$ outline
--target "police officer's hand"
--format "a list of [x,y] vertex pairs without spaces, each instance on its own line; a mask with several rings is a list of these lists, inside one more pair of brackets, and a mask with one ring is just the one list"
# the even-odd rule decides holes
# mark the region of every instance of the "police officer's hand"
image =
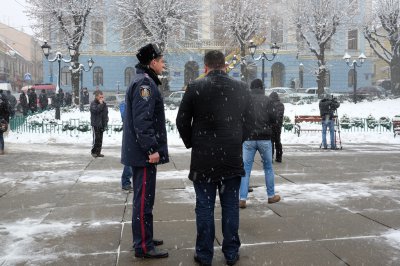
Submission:
[[153,163],[155,164],[159,162],[160,158],[160,156],[158,152],[156,152],[150,155],[149,156],[149,163]]

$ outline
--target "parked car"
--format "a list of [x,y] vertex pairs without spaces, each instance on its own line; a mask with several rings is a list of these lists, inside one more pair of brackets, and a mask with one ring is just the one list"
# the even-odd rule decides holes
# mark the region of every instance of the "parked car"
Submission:
[[287,97],[296,93],[294,89],[287,87],[273,87],[275,88],[270,88],[265,90],[265,93],[268,97],[272,92],[276,92],[280,97]]
[[172,92],[169,96],[164,99],[164,102],[165,104],[180,105],[181,102],[185,91],[175,91],[177,92]]
[[361,87],[357,89],[357,94],[364,95],[371,97],[385,97],[387,96],[387,92],[383,87],[379,86],[364,86],[366,87]]
[[118,108],[120,103],[125,100],[125,94],[116,94],[114,95],[105,95],[105,100],[104,100],[109,108]]

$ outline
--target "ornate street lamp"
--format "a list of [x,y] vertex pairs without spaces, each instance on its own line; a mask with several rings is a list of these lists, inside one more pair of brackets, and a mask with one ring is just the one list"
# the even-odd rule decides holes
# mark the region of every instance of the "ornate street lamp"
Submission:
[[264,85],[265,75],[264,71],[265,69],[265,64],[264,66],[265,60],[269,61],[273,61],[275,57],[279,51],[280,47],[275,44],[277,43],[273,43],[273,44],[271,47],[272,54],[272,58],[268,58],[267,54],[264,51],[258,58],[254,58],[254,55],[256,51],[257,47],[257,45],[252,41],[254,40],[250,40],[250,43],[248,48],[251,55],[253,59],[257,61],[262,60],[262,81]]
[[354,92],[353,99],[353,100],[356,105],[357,99],[356,101],[356,96],[357,78],[357,73],[356,68],[362,66],[366,59],[367,58],[364,53],[361,53],[358,58],[359,63],[357,60],[353,60],[353,61],[354,62],[350,63],[351,56],[346,52],[343,58],[348,66],[353,69],[353,94]]
[[48,58],[50,54],[51,48],[51,46],[45,41],[43,45],[41,47],[43,51],[44,56],[45,56],[47,61],[49,62],[53,62],[57,61],[58,63],[58,78],[56,90],[55,106],[56,110],[55,119],[59,120],[60,118],[60,105],[61,105],[60,101],[59,90],[61,86],[61,61],[66,62],[64,63],[69,63],[71,62],[73,57],[76,53],[76,49],[72,45],[68,46],[70,58],[68,59],[64,59],[63,55],[61,52],[57,51],[54,58],[50,59]]
[[80,83],[79,102],[79,108],[81,112],[84,111],[83,104],[83,72],[89,72],[93,66],[94,64],[94,60],[91,58],[89,58],[88,61],[88,68],[87,70],[83,64],[78,64],[80,65],[76,68],[72,68],[74,67],[71,64],[70,69],[72,73],[76,73],[79,72],[80,74]]

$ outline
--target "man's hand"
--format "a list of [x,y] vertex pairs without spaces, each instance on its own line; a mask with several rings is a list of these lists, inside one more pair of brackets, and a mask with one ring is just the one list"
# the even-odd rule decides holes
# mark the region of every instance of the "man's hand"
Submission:
[[160,156],[158,152],[156,152],[150,155],[149,156],[149,163],[153,163],[155,164],[159,162],[160,158]]

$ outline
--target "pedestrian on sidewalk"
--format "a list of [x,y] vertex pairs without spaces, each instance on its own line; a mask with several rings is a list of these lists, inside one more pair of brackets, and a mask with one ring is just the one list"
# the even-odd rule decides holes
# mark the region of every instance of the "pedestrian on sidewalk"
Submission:
[[163,244],[163,240],[157,240],[153,238],[153,207],[155,199],[155,190],[156,182],[157,164],[163,164],[169,162],[167,143],[167,136],[165,116],[163,99],[158,87],[161,83],[158,77],[165,69],[165,63],[162,52],[157,44],[151,43],[139,49],[137,56],[139,63],[135,66],[137,75],[127,90],[125,98],[126,106],[123,127],[123,133],[121,159],[122,164],[132,167],[133,177],[133,205],[132,226],[133,240],[135,247],[135,257],[150,258],[163,258],[168,257],[168,252],[154,247]]
[[321,117],[322,131],[322,143],[323,149],[327,149],[326,133],[328,128],[329,128],[331,149],[336,151],[335,130],[335,113],[340,106],[340,103],[334,98],[329,95],[325,95],[323,99],[320,100],[319,105],[320,113]]
[[[283,103],[281,102],[278,94],[275,91],[270,94],[269,98],[274,108],[276,116],[276,123],[272,124],[272,160],[274,157],[274,153],[276,157],[275,161],[279,163],[283,162],[282,161],[282,156],[283,154],[281,140],[281,134],[283,123],[284,116],[284,112],[285,108]],[[276,150],[276,154],[274,151]]]
[[[122,190],[126,191],[127,192],[133,192],[133,189],[131,184],[131,180],[132,176],[133,175],[131,166],[125,165],[124,166],[121,178],[121,184]],[[119,104],[119,107],[121,118],[122,123],[124,123],[125,112],[126,106],[125,100]]]
[[10,114],[9,109],[10,111],[8,99],[4,93],[3,95],[3,90],[0,90],[0,155],[3,155],[5,146],[4,145],[4,138],[3,133],[7,131],[9,122]]
[[223,53],[219,51],[213,50],[206,53],[204,60],[206,77],[193,81],[189,84],[181,102],[177,116],[176,123],[178,130],[187,149],[192,148],[189,178],[193,183],[196,195],[196,218],[197,236],[195,249],[194,260],[202,265],[211,265],[214,252],[215,224],[214,217],[214,209],[217,190],[219,194],[222,210],[222,230],[223,236],[222,251],[228,265],[234,265],[239,258],[239,248],[241,244],[238,233],[239,223],[239,190],[241,178],[244,173],[242,155],[243,130],[250,99],[247,85],[243,82],[235,80],[226,73],[225,59]]
[[95,94],[95,98],[90,105],[91,121],[93,139],[93,143],[91,151],[91,155],[96,158],[97,157],[105,157],[101,152],[103,139],[103,132],[107,129],[108,119],[108,108],[104,100],[104,96],[102,91],[98,90]]
[[240,192],[240,200],[239,204],[240,208],[246,208],[246,203],[248,194],[249,182],[250,177],[255,155],[257,151],[260,153],[263,165],[268,199],[268,203],[274,203],[280,201],[280,195],[275,195],[274,186],[274,172],[272,166],[272,145],[271,140],[272,130],[272,126],[276,121],[275,111],[271,102],[265,94],[263,82],[259,79],[256,79],[251,82],[251,96],[250,119],[247,121],[249,132],[245,142],[243,144],[243,161],[245,172],[241,179]]

